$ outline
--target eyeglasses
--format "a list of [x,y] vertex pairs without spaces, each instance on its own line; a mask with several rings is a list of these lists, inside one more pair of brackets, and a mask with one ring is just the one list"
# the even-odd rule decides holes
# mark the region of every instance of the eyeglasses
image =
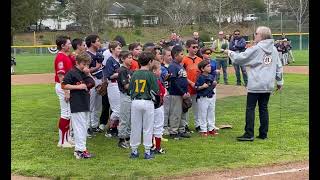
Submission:
[[211,55],[211,53],[204,53],[207,55]]
[[196,46],[192,46],[193,49],[198,49],[200,47]]

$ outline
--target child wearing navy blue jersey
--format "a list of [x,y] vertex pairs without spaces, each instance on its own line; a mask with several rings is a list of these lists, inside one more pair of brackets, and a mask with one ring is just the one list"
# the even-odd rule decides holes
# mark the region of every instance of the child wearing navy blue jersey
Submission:
[[198,67],[201,72],[195,84],[195,88],[197,92],[198,110],[199,108],[198,115],[199,119],[200,117],[200,135],[204,137],[210,135],[212,136],[216,134],[214,121],[215,106],[214,99],[214,90],[217,84],[214,78],[210,73],[211,73],[211,65],[209,61],[203,60],[198,65]]

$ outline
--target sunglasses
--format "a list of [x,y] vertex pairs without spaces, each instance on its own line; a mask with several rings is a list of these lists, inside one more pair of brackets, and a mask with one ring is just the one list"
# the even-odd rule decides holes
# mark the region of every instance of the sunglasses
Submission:
[[192,46],[193,49],[198,49],[200,47],[196,46]]
[[238,32],[237,34],[233,34],[236,35],[240,35]]

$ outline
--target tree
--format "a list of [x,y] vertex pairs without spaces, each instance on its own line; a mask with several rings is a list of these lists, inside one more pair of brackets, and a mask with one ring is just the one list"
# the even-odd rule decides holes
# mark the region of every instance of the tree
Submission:
[[69,0],[68,4],[67,4],[69,15],[82,25],[85,31],[92,33],[98,33],[103,31],[105,26],[105,18],[107,13],[107,9],[110,2],[109,0],[89,0],[91,1],[83,0]]
[[172,0],[154,1],[148,0],[150,1],[145,1],[144,5],[147,10],[156,12],[161,13],[164,17],[168,18],[169,23],[171,27],[174,31],[179,32],[188,24],[191,24],[195,18],[195,17],[199,11],[198,7],[199,3],[200,2],[189,0]]
[[32,23],[37,22],[41,10],[40,5],[40,0],[11,0],[11,33],[14,34],[21,31],[25,30],[26,26],[30,25]]
[[[298,26],[298,29],[299,33],[303,32],[302,31],[302,26],[305,22],[305,21],[309,19],[309,10],[308,12],[309,6],[309,0],[286,0],[286,2],[291,11],[293,12],[296,18]],[[299,45],[300,51],[302,48],[302,35],[300,34],[300,41]]]

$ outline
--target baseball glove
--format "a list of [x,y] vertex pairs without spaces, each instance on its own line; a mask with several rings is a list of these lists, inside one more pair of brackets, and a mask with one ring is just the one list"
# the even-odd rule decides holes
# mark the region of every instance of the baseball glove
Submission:
[[88,90],[89,90],[95,86],[95,82],[93,78],[89,76],[88,76],[83,79],[83,80],[86,85]]
[[189,98],[183,99],[182,105],[182,109],[184,113],[188,112],[188,109],[191,108],[192,104],[192,101],[191,97],[187,97]]
[[103,80],[101,84],[99,84],[96,88],[97,93],[102,96],[105,96],[107,92],[107,90],[108,82],[104,80]]

